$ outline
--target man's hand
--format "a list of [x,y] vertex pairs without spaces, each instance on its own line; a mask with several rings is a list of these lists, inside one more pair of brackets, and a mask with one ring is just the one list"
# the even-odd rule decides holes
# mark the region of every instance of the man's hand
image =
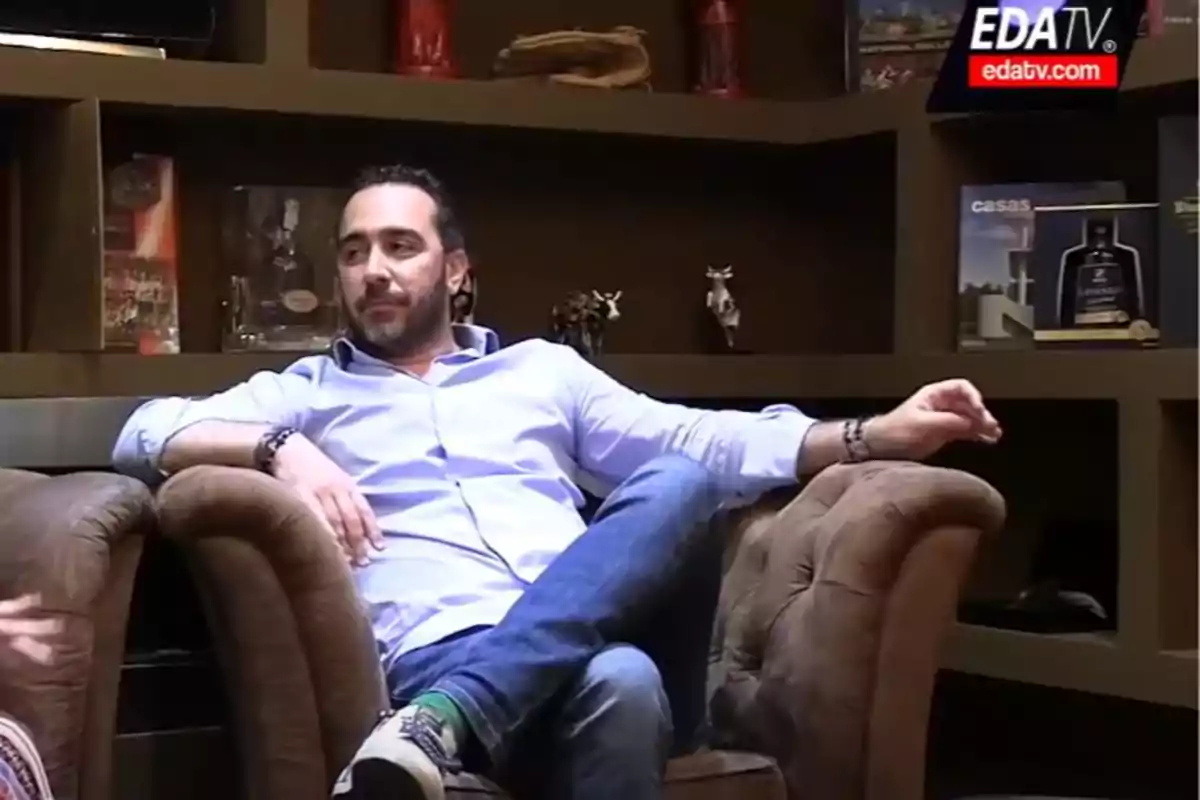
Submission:
[[382,551],[384,542],[373,511],[350,477],[315,445],[301,434],[292,434],[276,452],[273,472],[276,477],[291,488],[309,507],[326,526],[351,565],[363,566],[369,563],[368,545]]
[[6,646],[2,649],[44,666],[53,663],[54,650],[50,640],[62,631],[62,623],[59,619],[37,618],[33,613],[42,602],[38,594],[27,594],[13,599],[0,601],[0,638]]
[[1003,432],[998,422],[987,409],[977,388],[965,379],[949,379],[924,386],[894,410],[868,421],[864,427],[864,440],[873,458],[921,460],[935,453],[948,443],[955,441],[973,441],[991,444],[998,442]]

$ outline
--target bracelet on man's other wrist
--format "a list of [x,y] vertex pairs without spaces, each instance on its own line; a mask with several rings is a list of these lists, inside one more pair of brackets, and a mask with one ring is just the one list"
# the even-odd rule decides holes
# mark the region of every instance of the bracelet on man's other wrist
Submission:
[[292,435],[299,433],[297,428],[289,426],[279,426],[267,431],[259,440],[255,447],[253,457],[255,469],[268,474],[274,475],[275,461],[279,450]]
[[842,439],[847,452],[848,461],[852,463],[860,463],[871,459],[871,451],[866,442],[864,427],[869,418],[863,417],[857,417],[843,420],[841,427]]

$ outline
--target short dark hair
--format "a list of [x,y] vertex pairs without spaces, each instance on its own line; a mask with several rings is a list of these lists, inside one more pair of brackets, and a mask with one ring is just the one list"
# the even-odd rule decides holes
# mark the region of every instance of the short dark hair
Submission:
[[365,167],[356,175],[351,187],[351,194],[376,186],[392,184],[411,186],[421,190],[432,198],[436,207],[436,228],[446,253],[465,249],[465,238],[448,194],[444,186],[430,171],[401,164]]

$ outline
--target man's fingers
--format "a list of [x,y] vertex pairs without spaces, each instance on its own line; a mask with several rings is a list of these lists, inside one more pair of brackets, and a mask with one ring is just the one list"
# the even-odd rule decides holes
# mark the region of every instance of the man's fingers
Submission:
[[347,533],[340,511],[333,496],[329,494],[318,496],[321,509],[321,514],[334,536],[335,540],[349,559],[353,560],[353,553],[348,540]]
[[940,410],[952,410],[967,416],[975,421],[980,428],[992,434],[998,433],[999,423],[986,407],[981,392],[967,379],[951,379],[933,385],[932,399],[935,407],[941,406]]
[[0,600],[0,617],[18,616],[39,606],[41,601],[40,595],[36,593],[29,593],[18,597],[6,600]]
[[300,498],[310,510],[318,522],[325,530],[345,556],[345,547],[341,534],[336,530],[322,501],[311,492],[300,490],[298,494]]
[[54,650],[49,644],[27,636],[19,636],[10,642],[11,649],[16,652],[41,665],[48,665],[53,662]]
[[982,424],[988,427],[998,427],[998,423],[986,406],[981,392],[969,381],[963,379],[959,380],[961,393],[974,414]]
[[951,411],[927,411],[922,414],[920,418],[922,429],[931,432],[935,431],[945,440],[961,439],[970,435],[973,427],[970,419],[962,414]]
[[374,513],[366,499],[359,492],[353,492],[352,497],[362,520],[368,541],[378,550],[382,550],[384,546],[383,536]]
[[340,517],[346,545],[349,552],[357,565],[362,566],[370,562],[366,552],[367,536],[361,514],[348,492],[334,492],[332,499]]
[[11,637],[23,636],[32,637],[40,637],[57,635],[63,629],[60,621],[56,619],[0,619],[0,634]]

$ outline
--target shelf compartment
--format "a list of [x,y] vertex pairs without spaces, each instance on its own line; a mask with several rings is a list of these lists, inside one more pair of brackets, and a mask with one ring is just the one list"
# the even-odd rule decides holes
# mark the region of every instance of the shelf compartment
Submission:
[[944,650],[941,665],[943,669],[992,678],[1196,709],[1196,659],[1194,653],[1131,654],[1120,648],[1114,637],[1092,634],[1038,634],[961,624],[954,628]]
[[278,0],[217,0],[214,4],[214,18],[215,26],[210,46],[203,50],[192,52],[168,52],[168,58],[180,57],[205,61],[261,64],[266,62],[269,7],[278,4]]
[[[656,93],[688,92],[693,77],[692,14],[689,4],[668,0],[610,0],[602,4],[569,4],[545,0],[531,0],[506,6],[504,14],[497,14],[493,0],[454,0],[450,5],[451,49],[461,74],[468,79],[489,79],[497,54],[516,37],[564,29],[607,30],[623,24],[646,31],[645,45],[650,53],[653,86]],[[743,81],[749,95],[782,99],[808,99],[840,93],[844,87],[844,18],[841,3],[795,3],[779,1],[748,4],[742,12],[741,28]],[[315,68],[385,73],[393,72],[398,0],[361,0],[353,4],[336,4],[329,0],[309,0],[310,60]]]
[[[897,344],[903,352],[958,350],[959,303],[958,299],[961,189],[965,186],[1035,183],[1121,182],[1128,202],[1153,202],[1157,201],[1158,129],[1156,113],[1126,108],[1102,116],[1066,113],[965,117],[955,123],[903,131],[898,138],[898,184],[910,188],[904,203],[899,205],[898,295],[896,300]],[[1050,156],[1044,147],[1013,147],[1013,142],[1071,142],[1070,146],[1054,147]],[[1128,157],[1113,160],[1107,142],[1120,141]]]
[[[943,670],[938,676],[929,723],[929,798],[939,800],[969,797],[1085,797],[1190,798],[1196,795],[1197,726],[1194,703],[1171,705],[1107,694]],[[1136,679],[1149,683],[1156,681],[1152,673],[1139,672]],[[1080,658],[1079,668],[1093,674],[1097,668]]]
[[1162,647],[1167,650],[1189,650],[1194,652],[1197,645],[1197,607],[1200,602],[1197,591],[1198,487],[1200,480],[1197,469],[1198,453],[1197,401],[1176,400],[1162,403],[1163,424],[1159,471],[1159,528],[1158,532],[1159,566],[1159,595]]
[[[105,21],[103,12],[93,12],[84,6],[78,6],[50,15],[49,21],[61,28],[68,28],[83,16],[85,29],[103,20],[112,29],[122,27],[108,20],[136,15],[138,20],[131,29],[109,30],[105,43],[119,47],[126,44],[161,49],[170,60],[260,63],[264,61],[266,5],[279,0],[203,0],[177,4],[188,8],[161,8],[120,11]],[[161,59],[127,55],[103,55],[102,58],[157,62],[161,63]],[[173,32],[168,36],[143,35],[136,30],[167,29]],[[96,38],[83,32],[77,39],[86,40]],[[24,49],[6,44],[3,50],[19,50]],[[45,26],[36,25],[25,29],[35,31]],[[18,20],[27,12],[17,11]]]
[[[983,541],[974,569],[963,592],[959,619],[999,627],[1043,630],[1108,632],[1116,629],[1119,617],[1118,587],[1125,576],[1119,575],[1118,442],[1118,403],[1111,400],[994,400],[988,405],[1004,429],[1004,438],[995,446],[953,443],[929,460],[936,465],[965,470],[989,482],[1006,498],[1007,510],[1006,526],[999,534]],[[1066,612],[1036,613],[1007,610],[1024,591],[1042,585],[1049,596],[1056,590],[1082,593],[1101,605],[1105,618],[1088,620],[1086,615]]]
[[[175,158],[180,210],[180,288],[183,349],[193,353],[219,350],[219,306],[223,284],[216,201],[236,184],[346,187],[361,165],[392,162],[398,153],[442,178],[457,203],[482,291],[477,320],[496,328],[506,342],[546,335],[550,309],[571,289],[623,290],[621,319],[611,327],[606,348],[615,353],[705,351],[719,334],[704,304],[707,264],[733,264],[735,275],[730,286],[743,312],[738,345],[754,352],[888,352],[891,348],[891,232],[884,222],[872,237],[861,237],[855,210],[863,204],[888,209],[894,196],[891,142],[885,135],[799,150],[764,146],[737,154],[708,144],[591,136],[565,137],[552,133],[372,124],[368,121],[229,117],[205,114],[164,117],[108,104],[103,107],[104,158],[135,151]],[[794,188],[811,184],[830,186],[820,197]],[[354,147],[333,153],[326,145],[331,141],[354,142]],[[857,178],[834,184],[833,174]],[[835,313],[853,305],[855,315]]]
[[[1194,26],[1170,32],[1160,37],[1140,39],[1136,42],[1122,85],[1122,91],[1126,96],[1173,87],[1188,89],[1187,84],[1194,84],[1197,80],[1197,39]],[[1190,87],[1191,102],[1195,104],[1195,85]]]
[[7,138],[5,218],[0,237],[5,243],[5,301],[3,349],[74,351],[92,349],[100,325],[99,216],[100,190],[98,156],[99,108],[93,100],[71,102],[11,102],[2,111]]
[[946,645],[941,663],[942,668],[982,676],[1105,694],[1122,694],[1119,690],[1128,683],[1124,660],[1113,636],[1101,634],[1039,634],[958,623],[955,627]]
[[4,110],[0,112],[0,353],[18,349],[21,341],[22,298],[21,293],[21,238],[20,223],[22,211],[20,177],[19,139],[14,134],[17,122],[12,111]]

